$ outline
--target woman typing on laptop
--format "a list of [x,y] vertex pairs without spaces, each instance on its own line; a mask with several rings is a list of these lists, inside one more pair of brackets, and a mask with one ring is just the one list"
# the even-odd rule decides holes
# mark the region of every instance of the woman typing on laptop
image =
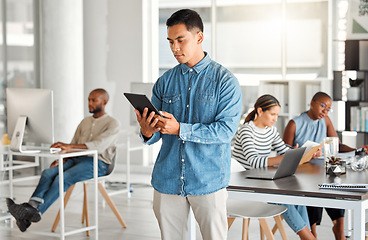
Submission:
[[[246,169],[261,168],[280,164],[282,158],[286,151],[290,149],[281,139],[275,127],[273,126],[277,120],[280,109],[280,105],[277,99],[270,95],[264,95],[258,98],[254,106],[254,110],[246,117],[244,125],[239,128],[237,134],[232,157],[236,160]],[[305,206],[281,204],[289,209],[286,212],[282,214],[288,225],[299,235],[300,239],[316,239],[311,232],[308,217],[307,211]],[[275,150],[279,156],[273,157],[269,157],[271,150]]]

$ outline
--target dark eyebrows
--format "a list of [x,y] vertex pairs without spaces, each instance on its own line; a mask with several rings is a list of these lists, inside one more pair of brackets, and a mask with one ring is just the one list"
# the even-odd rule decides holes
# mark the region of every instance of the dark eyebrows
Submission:
[[[318,100],[315,102],[318,102],[325,105],[325,106],[329,105],[325,102],[323,102]],[[331,104],[332,106],[332,103]]]
[[[183,36],[177,36],[179,37],[175,38],[175,40],[180,39],[185,37]],[[172,39],[171,40],[168,36],[167,39],[167,40],[171,41]]]

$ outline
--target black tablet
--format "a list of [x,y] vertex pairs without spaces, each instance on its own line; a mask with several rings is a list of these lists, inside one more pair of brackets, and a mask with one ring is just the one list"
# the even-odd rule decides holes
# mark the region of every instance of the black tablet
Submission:
[[158,115],[162,116],[147,97],[146,95],[142,94],[128,93],[124,93],[124,95],[132,105],[135,109],[140,110],[138,111],[142,114],[145,107],[149,108],[148,109],[148,114],[149,114],[153,111]]

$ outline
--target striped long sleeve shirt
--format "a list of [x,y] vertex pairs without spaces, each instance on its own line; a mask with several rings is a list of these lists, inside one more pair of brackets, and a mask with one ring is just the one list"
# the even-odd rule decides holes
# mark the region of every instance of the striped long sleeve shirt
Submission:
[[275,127],[267,127],[263,129],[256,127],[252,120],[239,128],[234,146],[232,153],[232,157],[236,160],[246,169],[265,167],[268,165],[268,158],[272,150],[274,150],[280,155],[284,154],[289,148],[282,139],[281,139],[277,130]]

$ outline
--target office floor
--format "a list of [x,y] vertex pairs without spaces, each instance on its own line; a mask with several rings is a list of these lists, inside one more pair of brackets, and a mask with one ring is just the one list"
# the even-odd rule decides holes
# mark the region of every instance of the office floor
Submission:
[[[127,198],[126,194],[119,194],[112,197],[128,227],[124,230],[121,226],[107,204],[104,208],[100,196],[99,212],[99,239],[115,239],[142,240],[160,239],[160,232],[152,208],[152,201],[153,189],[149,184],[150,178],[149,174],[132,174],[133,190],[131,198]],[[42,220],[38,223],[34,224],[30,227],[28,232],[21,233],[15,225],[12,229],[9,222],[0,221],[0,240],[7,240],[14,239],[18,240],[35,239],[40,240],[59,239],[40,235],[32,234],[31,231],[50,231],[53,222],[58,210],[58,202],[51,206],[49,210],[42,216]],[[77,227],[81,226],[82,200],[83,196],[82,184],[77,184],[66,209],[66,229],[71,230]],[[14,184],[14,195],[17,203],[27,201],[37,183],[37,179],[32,181],[20,182]],[[331,229],[332,223],[326,214],[324,214],[322,224],[318,228],[318,239],[334,239]],[[241,239],[241,220],[237,219],[229,230],[228,239]],[[109,186],[108,192],[118,188],[122,185],[119,182],[124,179],[124,175],[116,172],[109,181],[118,183]],[[252,220],[250,224],[250,239],[260,239],[259,234],[259,228],[256,221]],[[86,237],[84,233],[80,233],[66,238],[69,239],[93,239],[94,233],[95,232],[91,231],[91,237]],[[1,203],[0,207],[4,209],[4,195],[7,191],[7,185],[0,185],[1,199]],[[290,240],[299,239],[284,222],[285,229]],[[94,204],[92,199],[93,195],[92,188],[89,188],[90,209]],[[197,239],[202,239],[199,231],[197,226]],[[282,239],[279,233],[276,232],[275,239]],[[90,221],[93,221],[93,211],[90,210]],[[273,226],[273,220],[269,220],[269,224]]]

